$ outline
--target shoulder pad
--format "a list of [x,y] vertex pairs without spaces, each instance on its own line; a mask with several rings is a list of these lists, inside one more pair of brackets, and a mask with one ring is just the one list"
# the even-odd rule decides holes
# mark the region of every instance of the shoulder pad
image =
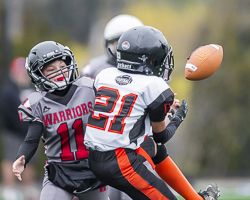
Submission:
[[34,109],[35,109],[37,104],[39,101],[46,93],[42,92],[34,92],[30,94],[18,108],[18,110],[19,116],[21,121],[37,121],[34,115]]
[[93,79],[89,77],[82,77],[80,78],[76,81],[72,84],[74,84],[80,87],[88,87],[93,88],[93,85],[94,79]]

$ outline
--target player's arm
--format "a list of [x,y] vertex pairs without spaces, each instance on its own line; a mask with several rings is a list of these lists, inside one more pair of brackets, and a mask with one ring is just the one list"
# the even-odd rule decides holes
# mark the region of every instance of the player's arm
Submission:
[[38,147],[43,130],[43,126],[42,123],[36,122],[32,122],[29,124],[29,128],[25,139],[21,145],[18,151],[16,159],[22,156],[23,154],[25,157],[25,165],[28,163],[35,153]]
[[27,162],[28,163],[35,153],[38,147],[39,143],[43,130],[43,126],[41,123],[35,122],[31,122],[25,139],[21,145],[19,149],[16,157],[16,161],[14,162],[12,167],[13,172],[21,182],[21,179],[22,181],[21,174],[26,166]]
[[186,116],[188,110],[188,106],[185,99],[183,99],[181,104],[180,106],[174,114],[173,112],[173,115],[170,120],[170,121],[166,127],[165,125],[165,121],[163,120],[160,121],[159,119],[161,119],[160,114],[161,113],[159,108],[155,109],[158,110],[158,114],[154,113],[155,114],[151,113],[150,117],[153,133],[153,137],[156,143],[160,143],[163,144],[170,140],[175,133],[177,129]]

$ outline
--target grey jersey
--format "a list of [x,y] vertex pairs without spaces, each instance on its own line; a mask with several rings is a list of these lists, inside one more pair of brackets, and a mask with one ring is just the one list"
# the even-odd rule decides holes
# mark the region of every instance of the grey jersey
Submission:
[[111,67],[116,67],[116,63],[115,60],[110,59],[106,54],[99,56],[91,59],[85,66],[85,67],[82,68],[81,73],[82,76],[87,76],[93,78],[95,78],[99,72],[103,70],[104,69]]
[[24,103],[19,106],[18,111],[21,120],[25,121],[42,123],[44,128],[42,135],[42,139],[44,143],[45,151],[48,161],[61,162],[71,162],[77,160],[82,160],[88,156],[88,152],[85,148],[83,142],[85,130],[89,114],[91,113],[94,100],[93,81],[87,77],[83,77],[74,82],[65,96],[60,96],[44,91],[31,93]]

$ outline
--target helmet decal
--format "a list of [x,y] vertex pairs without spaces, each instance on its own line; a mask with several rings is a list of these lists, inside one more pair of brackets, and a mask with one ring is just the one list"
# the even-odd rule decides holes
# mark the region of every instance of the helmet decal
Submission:
[[124,50],[128,50],[130,47],[130,43],[128,41],[124,41],[122,44],[122,49]]
[[149,58],[144,55],[141,56],[143,57],[138,57],[139,60],[142,60],[143,63],[146,64],[146,60]]

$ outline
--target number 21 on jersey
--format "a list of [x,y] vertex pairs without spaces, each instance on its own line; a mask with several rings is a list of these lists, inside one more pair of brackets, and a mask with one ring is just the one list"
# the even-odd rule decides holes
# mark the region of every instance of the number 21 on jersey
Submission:
[[[113,88],[105,87],[103,86],[98,89],[96,95],[95,101],[94,110],[92,114],[89,118],[87,126],[98,129],[102,130],[119,134],[122,134],[125,124],[124,122],[125,118],[129,117],[132,110],[135,102],[137,98],[137,95],[131,93],[120,98],[120,94],[118,90]],[[115,116],[114,111],[114,110],[118,105],[120,107],[119,111]],[[109,121],[110,121],[109,126],[107,126]]]

